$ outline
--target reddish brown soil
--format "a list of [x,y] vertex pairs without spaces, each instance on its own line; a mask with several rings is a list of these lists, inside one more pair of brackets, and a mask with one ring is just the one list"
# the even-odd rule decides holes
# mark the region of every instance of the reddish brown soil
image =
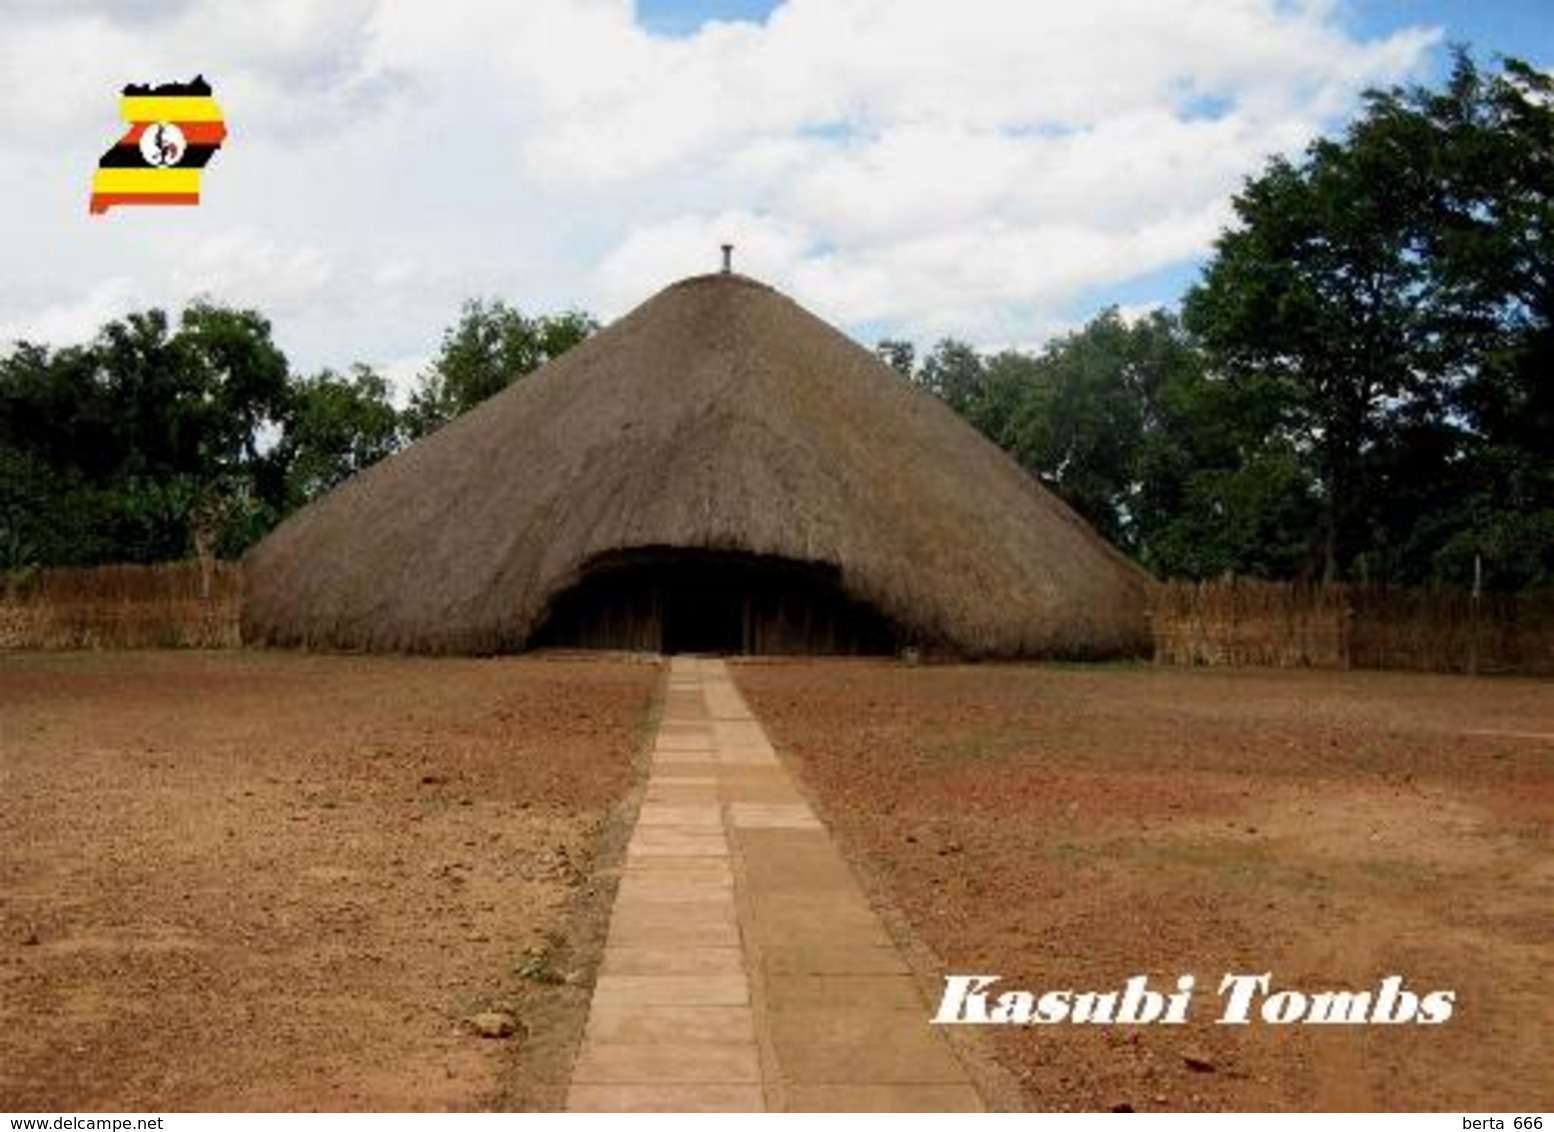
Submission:
[[[738,665],[738,683],[883,901],[893,904],[932,954],[923,973],[934,988],[945,973],[999,973],[1008,987],[1107,991],[1144,972],[1160,987],[1189,972],[1199,981],[1186,1027],[1076,1025],[986,1028],[980,1034],[1035,1108],[1536,1110],[1554,1093],[1554,683],[1387,674],[990,666],[912,668],[885,662]],[[1365,990],[1398,973],[1414,991],[1455,990],[1455,1014],[1442,1026],[1217,1025],[1219,981],[1227,972],[1272,973],[1277,988]]]
[[[563,981],[580,958],[567,935],[587,926],[592,856],[617,804],[629,792],[658,668],[624,661],[424,660],[230,653],[0,654],[0,1110],[456,1109],[557,1104],[588,993]],[[512,1009],[530,1033],[507,1041],[478,1038],[464,1020],[490,1006]]]

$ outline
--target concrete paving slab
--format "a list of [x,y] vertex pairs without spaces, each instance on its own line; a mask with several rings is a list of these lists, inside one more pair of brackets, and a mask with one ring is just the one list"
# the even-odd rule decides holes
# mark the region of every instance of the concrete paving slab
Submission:
[[631,1083],[751,1083],[759,1086],[762,1080],[758,1051],[755,1043],[741,1044],[680,1041],[637,1044],[636,1043],[586,1042],[573,1069],[573,1084]]
[[791,861],[757,861],[745,856],[744,878],[749,889],[756,893],[789,891],[819,891],[829,889],[852,891],[856,883],[845,865],[833,857],[817,858],[796,853]]
[[735,829],[822,829],[819,819],[804,802],[759,803],[748,801],[735,801],[728,804],[728,819]]
[[602,975],[654,975],[671,974],[694,975],[743,974],[746,970],[743,949],[737,946],[719,947],[670,947],[623,946],[606,949],[600,970]]
[[690,1006],[743,1006],[749,1003],[749,989],[744,973],[734,974],[681,975],[667,974],[641,975],[600,975],[596,981],[593,1000],[606,1006],[621,1004]]
[[739,928],[733,923],[691,923],[626,920],[615,918],[612,922],[607,939],[607,946],[623,947],[630,946],[662,947],[667,946],[694,947],[737,947],[741,944]]
[[720,790],[720,798],[727,803],[786,804],[799,804],[803,798],[787,783],[736,783],[729,784]]
[[784,1092],[788,1110],[796,1112],[938,1113],[984,1111],[980,1098],[969,1084],[875,1084],[795,1085]]
[[732,900],[732,877],[699,877],[695,874],[689,874],[689,881],[668,876],[654,876],[639,880],[642,874],[634,873],[617,889],[616,908],[625,908],[640,904],[650,904],[656,906],[692,904],[715,904]]
[[760,947],[776,944],[811,946],[826,944],[852,948],[891,947],[892,940],[879,924],[830,924],[812,921],[775,921],[767,919],[753,919],[745,927],[746,937]]
[[758,1084],[719,1084],[700,1082],[688,1084],[615,1084],[575,1085],[568,1094],[567,1111],[577,1113],[671,1113],[764,1112],[765,1108],[762,1087]]
[[770,1036],[785,1080],[802,1083],[847,1084],[860,1082],[897,1084],[964,1083],[964,1072],[940,1035],[932,1029],[925,1015],[900,1011],[872,1010],[864,1006],[844,1013],[827,1004],[776,1011],[769,1019]]
[[824,825],[805,800],[719,660],[676,657],[670,668],[666,707],[651,751],[649,779],[626,852],[605,949],[566,1103],[573,1111],[758,1111],[771,1104],[799,1111],[976,1111],[981,1101],[943,1035],[936,1031],[915,981]]
[[719,795],[727,803],[782,804],[793,805],[802,804],[803,799],[790,780],[775,773],[780,767],[723,764]]
[[810,922],[850,926],[879,924],[878,918],[855,887],[814,891],[784,890],[764,893],[753,909],[755,918],[780,923],[797,923]]
[[723,816],[719,805],[714,802],[710,804],[678,803],[645,801],[639,811],[637,820],[639,825],[675,827],[713,827],[721,832]]
[[672,902],[678,897],[686,896],[698,890],[711,890],[713,897],[725,898],[733,883],[732,868],[729,860],[717,858],[651,857],[634,863],[622,873],[617,896],[617,901],[639,897]]
[[639,824],[634,829],[629,845],[634,846],[645,844],[660,845],[687,842],[727,844],[727,839],[723,827],[688,829],[646,826]]
[[704,769],[719,762],[716,752],[709,750],[677,750],[655,749],[651,756],[651,763],[654,767],[665,766],[692,766]]
[[639,828],[633,835],[628,845],[627,858],[654,856],[659,857],[727,857],[729,853],[728,843],[721,830],[710,832],[697,832],[651,828]]
[[680,793],[695,792],[715,798],[720,796],[717,774],[708,774],[714,767],[699,767],[695,765],[671,765],[659,766],[648,787],[646,796],[662,793]]
[[749,917],[750,930],[758,938],[778,943],[784,942],[784,936],[790,943],[829,942],[836,946],[890,947],[892,942],[875,915],[866,907],[856,902],[846,893],[837,893],[835,904],[807,904],[797,910],[787,910],[754,904]]
[[648,785],[648,790],[670,788],[707,787],[717,791],[721,781],[721,776],[717,774],[709,774],[706,770],[689,767],[664,767],[655,771]]
[[718,761],[721,766],[732,766],[755,767],[778,765],[775,755],[770,753],[754,751],[738,751],[725,748],[718,751]]
[[594,1002],[590,1013],[585,1037],[589,1041],[638,1043],[671,1040],[694,1034],[697,1040],[711,1042],[753,1043],[756,1039],[752,1012],[748,1005],[698,1005]]
[[737,921],[732,890],[724,890],[721,899],[688,903],[663,903],[649,901],[626,904],[617,904],[611,923],[612,928],[624,924],[647,926],[666,924],[693,926],[720,925],[735,926]]
[[764,946],[760,950],[759,960],[763,975],[907,975],[910,971],[894,946],[847,947],[829,943],[809,945],[778,943]]
[[655,753],[670,751],[686,751],[703,752],[715,750],[718,746],[713,735],[684,732],[672,735],[661,734],[655,743],[653,749]]
[[928,1017],[929,1013],[912,978],[904,975],[796,975],[770,974],[763,980],[768,1007],[773,1013],[797,1007],[827,1006],[848,1011],[860,1008],[882,1008],[907,1012],[915,1018]]
[[650,875],[669,875],[732,876],[731,866],[727,857],[692,856],[669,854],[658,854],[647,857],[637,858],[628,857],[623,866],[623,876]]

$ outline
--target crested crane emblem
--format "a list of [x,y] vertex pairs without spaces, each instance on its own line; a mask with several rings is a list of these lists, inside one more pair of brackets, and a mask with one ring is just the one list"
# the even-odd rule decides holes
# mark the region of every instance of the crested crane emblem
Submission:
[[153,167],[164,167],[177,166],[187,149],[187,141],[183,133],[176,124],[169,122],[159,122],[147,128],[142,134],[139,143],[139,149],[147,165]]

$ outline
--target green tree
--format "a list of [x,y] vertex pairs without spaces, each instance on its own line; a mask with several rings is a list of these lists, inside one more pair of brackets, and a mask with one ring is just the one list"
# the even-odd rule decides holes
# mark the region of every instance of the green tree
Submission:
[[1484,554],[1492,581],[1509,586],[1554,584],[1554,349],[1554,79],[1520,61],[1509,58],[1497,74],[1484,74],[1465,51],[1459,51],[1451,79],[1443,91],[1411,90],[1403,102],[1423,124],[1437,158],[1443,199],[1432,234],[1431,255],[1438,267],[1432,303],[1443,339],[1453,343],[1461,356],[1460,380],[1444,399],[1447,419],[1462,422],[1463,444],[1441,460],[1460,500],[1451,522],[1439,524],[1437,537],[1419,539],[1418,554],[1431,554],[1435,573],[1467,578],[1474,554]]
[[201,302],[186,308],[176,328],[162,310],[141,311],[107,323],[90,344],[53,351],[22,342],[0,361],[0,544],[13,564],[28,556],[43,565],[166,559],[199,550],[235,552],[263,530],[281,505],[281,482],[260,435],[276,426],[287,395],[287,365],[261,316]]
[[1313,452],[1323,489],[1323,544],[1328,575],[1338,574],[1364,542],[1364,504],[1373,486],[1365,482],[1361,455],[1377,438],[1381,410],[1390,401],[1412,396],[1434,367],[1421,300],[1426,280],[1417,237],[1422,209],[1372,157],[1325,140],[1314,144],[1303,167],[1279,159],[1234,201],[1240,225],[1223,236],[1203,282],[1189,294],[1185,309],[1189,323],[1208,345],[1227,377],[1287,397],[1288,414]]
[[915,345],[910,341],[894,339],[882,339],[876,344],[875,353],[902,376],[908,379],[913,379],[915,375],[916,362]]
[[1159,376],[1136,356],[1143,336],[1137,336],[1112,308],[1079,331],[1056,339],[1036,358],[1007,353],[993,362],[1000,386],[1013,387],[1018,374],[1024,390],[1017,398],[1006,394],[1000,401],[1014,410],[1006,426],[990,433],[1008,445],[1021,462],[1113,541],[1130,542],[1131,497],[1136,489],[1147,401]]
[[1299,536],[1282,529],[1282,515],[1260,523],[1247,514],[1251,501],[1267,497],[1270,481],[1289,492],[1288,460],[1271,439],[1278,433],[1267,402],[1233,389],[1209,373],[1203,352],[1173,313],[1162,310],[1128,321],[1111,307],[1080,330],[1052,340],[1039,355],[1005,354],[992,360],[982,408],[984,430],[1114,542],[1162,573],[1202,576],[1299,556]]
[[599,326],[591,316],[579,311],[531,317],[501,301],[468,300],[457,323],[445,331],[439,353],[412,396],[404,417],[407,433],[413,440],[431,432],[588,338]]
[[1129,321],[1112,307],[1079,330],[1053,340],[1038,354],[1009,350],[985,359],[964,343],[947,339],[932,351],[914,378],[957,407],[964,417],[1110,538],[1160,574],[1204,577],[1229,571],[1284,576],[1306,569],[1311,556],[1310,531],[1315,515],[1315,491],[1288,423],[1284,392],[1257,380],[1231,383],[1210,370],[1205,352],[1173,313],[1163,310]]
[[402,442],[400,418],[391,401],[388,382],[369,367],[357,364],[346,377],[327,370],[294,384],[278,454],[287,471],[288,505],[297,507],[318,497],[354,473],[390,455]]
[[288,360],[273,342],[271,324],[255,311],[228,308],[197,300],[182,312],[176,341],[188,351],[196,379],[200,406],[182,406],[186,414],[200,413],[201,463],[207,468],[240,473],[254,468],[264,460],[261,437],[279,423],[291,397]]
[[199,465],[189,473],[194,485],[189,515],[190,540],[201,557],[238,555],[275,524],[287,509],[285,470],[272,441],[292,397],[288,359],[273,342],[271,323],[256,311],[227,308],[200,299],[183,310],[177,339],[185,346],[200,377],[204,411],[198,424],[202,434]]
[[917,383],[942,400],[954,411],[969,418],[974,416],[974,410],[982,396],[986,373],[982,357],[972,346],[963,341],[947,338],[939,341],[924,358],[915,375]]
[[1221,237],[1201,283],[1188,294],[1183,313],[1228,382],[1259,390],[1278,404],[1292,454],[1310,470],[1320,503],[1319,541],[1328,577],[1378,569],[1401,580],[1462,573],[1463,554],[1452,568],[1452,548],[1516,526],[1520,578],[1526,580],[1554,568],[1554,547],[1535,548],[1554,500],[1547,474],[1550,398],[1546,380],[1550,335],[1550,193],[1554,188],[1554,124],[1548,78],[1514,61],[1488,77],[1459,49],[1451,78],[1441,92],[1418,87],[1371,93],[1362,116],[1338,139],[1316,140],[1298,163],[1277,159],[1234,200],[1238,223]]

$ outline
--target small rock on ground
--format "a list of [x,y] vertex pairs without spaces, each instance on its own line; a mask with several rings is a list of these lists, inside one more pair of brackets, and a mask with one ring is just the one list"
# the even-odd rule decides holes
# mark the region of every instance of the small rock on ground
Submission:
[[1211,1057],[1201,1051],[1195,1050],[1189,1050],[1183,1053],[1183,1060],[1188,1069],[1201,1073],[1211,1073],[1215,1071],[1216,1067],[1215,1063]]
[[497,1039],[510,1037],[516,1032],[517,1024],[513,1016],[505,1012],[487,1011],[472,1016],[469,1020],[469,1024],[476,1034],[485,1038]]

